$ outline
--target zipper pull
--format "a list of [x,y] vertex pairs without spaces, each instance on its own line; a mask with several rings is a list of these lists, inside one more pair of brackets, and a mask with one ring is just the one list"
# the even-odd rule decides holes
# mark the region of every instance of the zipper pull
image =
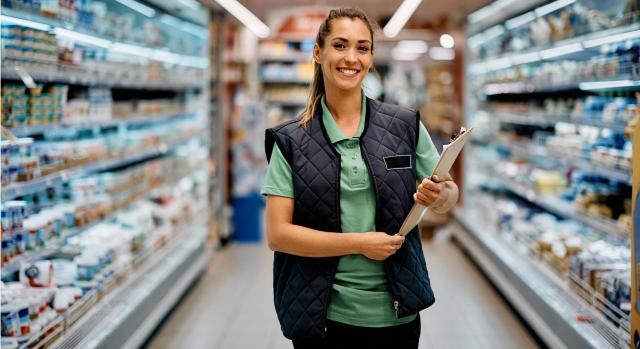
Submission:
[[396,315],[396,318],[398,318],[399,304],[399,302],[398,301],[394,301],[393,303]]

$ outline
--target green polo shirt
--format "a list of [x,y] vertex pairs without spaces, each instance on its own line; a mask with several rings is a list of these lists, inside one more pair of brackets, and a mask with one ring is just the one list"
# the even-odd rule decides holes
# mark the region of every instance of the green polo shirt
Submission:
[[[386,327],[407,323],[415,319],[415,315],[396,319],[392,296],[388,290],[388,283],[382,262],[369,259],[363,255],[355,254],[341,257],[336,272],[327,317],[327,319],[356,326],[371,327]],[[359,139],[364,129],[366,110],[366,100],[363,94],[359,127],[352,138],[347,138],[339,128],[322,98],[323,120],[328,136],[341,158],[340,194],[341,226],[343,232],[368,232],[375,231],[375,216],[376,208],[375,195],[368,169],[361,155]],[[277,145],[273,150],[262,191],[262,195],[273,195],[293,198],[293,189],[292,170]],[[420,132],[416,152],[418,181],[430,176],[438,159],[438,153],[424,126],[420,123]]]

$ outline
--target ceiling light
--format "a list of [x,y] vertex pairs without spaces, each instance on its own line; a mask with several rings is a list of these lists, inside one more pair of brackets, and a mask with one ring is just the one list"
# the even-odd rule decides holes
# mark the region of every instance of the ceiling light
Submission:
[[447,48],[453,48],[455,43],[454,39],[451,35],[447,34],[442,34],[440,38],[440,43],[442,47]]
[[111,45],[111,41],[85,34],[80,33],[62,28],[58,27],[54,27],[54,32],[57,36],[69,39],[76,42],[80,42],[86,44],[105,48],[109,48]]
[[9,23],[17,25],[43,31],[47,31],[51,28],[50,26],[45,24],[17,18],[3,15],[0,15],[0,19],[2,23]]
[[453,49],[440,47],[432,47],[429,52],[429,56],[434,60],[453,60],[455,57],[455,52]]
[[147,6],[133,0],[115,0],[118,2],[146,16],[147,17],[154,17],[155,13],[155,10]]
[[260,38],[265,38],[269,36],[271,31],[270,31],[269,27],[265,24],[250,11],[240,3],[236,0],[216,0],[216,2],[229,12],[247,27],[251,31]]
[[539,17],[542,17],[548,14],[574,3],[577,0],[559,0],[554,2],[538,8],[534,10],[536,15]]
[[584,47],[589,48],[611,43],[623,41],[633,39],[640,37],[640,30],[637,30],[629,32],[608,36],[605,36],[600,38],[588,40],[584,42]]
[[520,16],[510,19],[505,22],[505,27],[510,30],[514,29],[532,21],[536,19],[536,15],[532,12],[528,12]]
[[404,0],[402,4],[398,8],[387,24],[383,27],[383,32],[386,37],[391,38],[395,37],[400,32],[416,9],[423,0]]
[[428,52],[428,45],[425,41],[421,40],[402,40],[397,43],[396,49],[402,52],[418,54],[422,54]]
[[583,50],[582,45],[578,43],[557,47],[541,51],[541,57],[544,59],[548,59],[573,53],[578,52]]
[[588,82],[580,83],[578,87],[582,90],[596,90],[616,88],[633,87],[640,86],[640,81],[624,80],[619,80],[615,81],[608,81]]

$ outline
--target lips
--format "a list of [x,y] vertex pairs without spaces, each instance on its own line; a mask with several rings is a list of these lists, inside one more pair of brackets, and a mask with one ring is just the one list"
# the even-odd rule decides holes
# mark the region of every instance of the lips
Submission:
[[341,72],[343,74],[347,76],[353,76],[357,75],[360,71],[361,70],[350,68],[346,68],[340,67],[336,69]]

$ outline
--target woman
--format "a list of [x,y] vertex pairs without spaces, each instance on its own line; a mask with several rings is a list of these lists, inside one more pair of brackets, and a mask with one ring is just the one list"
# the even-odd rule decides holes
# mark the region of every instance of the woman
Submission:
[[[314,74],[308,105],[301,118],[284,123],[266,131],[266,153],[270,162],[262,194],[267,195],[266,224],[269,246],[274,252],[274,294],[276,310],[284,335],[292,340],[295,348],[379,347],[417,348],[420,332],[419,312],[434,303],[419,234],[416,230],[405,237],[395,235],[415,201],[438,212],[447,212],[457,201],[458,189],[449,176],[442,181],[437,178],[428,179],[435,166],[438,154],[417,112],[365,98],[361,83],[372,67],[374,46],[372,23],[360,9],[343,8],[331,11],[320,27],[313,52]],[[416,188],[416,181],[424,178]]]

